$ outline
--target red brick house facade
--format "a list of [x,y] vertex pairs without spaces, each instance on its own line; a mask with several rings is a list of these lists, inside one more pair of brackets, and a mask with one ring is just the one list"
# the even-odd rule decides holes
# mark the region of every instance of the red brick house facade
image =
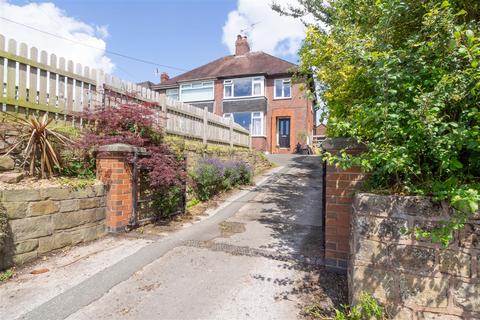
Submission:
[[162,74],[160,84],[150,86],[158,92],[166,94],[169,98],[179,100],[201,108],[207,107],[210,111],[233,120],[251,131],[252,137],[252,145],[255,149],[272,153],[293,153],[296,149],[297,143],[306,143],[311,144],[313,132],[313,104],[301,90],[302,84],[293,82],[291,78],[296,65],[263,52],[251,52],[246,37],[238,36],[236,42],[236,53],[216,60],[170,79],[166,73]]

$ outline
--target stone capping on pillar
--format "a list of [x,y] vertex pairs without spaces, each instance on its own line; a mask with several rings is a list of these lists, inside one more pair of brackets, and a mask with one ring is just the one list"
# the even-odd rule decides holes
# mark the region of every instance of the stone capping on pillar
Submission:
[[106,206],[106,230],[109,232],[123,232],[130,223],[132,215],[132,166],[129,159],[136,153],[138,155],[144,155],[147,153],[145,148],[137,147],[131,145],[119,143],[101,146],[96,149],[96,155],[97,179],[102,181],[107,187]]
[[326,138],[320,145],[322,150],[333,153],[336,153],[344,149],[349,153],[352,151],[361,152],[365,151],[366,147],[364,144],[358,143],[355,139],[351,138]]
[[116,143],[114,144],[104,145],[97,148],[96,151],[98,152],[102,152],[123,153],[133,153],[138,152],[136,153],[146,154],[146,149],[142,147],[138,147],[127,144],[120,143]]
[[[355,166],[347,170],[343,170],[337,167],[332,163],[327,163],[325,167],[324,182],[325,210],[324,209],[325,221],[325,266],[330,269],[343,272],[347,271],[349,258],[350,222],[354,194],[367,175],[359,167]],[[366,150],[365,146],[350,138],[329,138],[321,143],[322,151],[337,154],[344,150],[349,154],[359,154]]]

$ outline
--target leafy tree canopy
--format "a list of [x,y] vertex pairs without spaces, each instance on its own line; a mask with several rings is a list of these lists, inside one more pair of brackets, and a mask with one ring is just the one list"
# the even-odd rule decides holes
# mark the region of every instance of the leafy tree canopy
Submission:
[[331,158],[342,166],[360,165],[372,174],[366,186],[371,190],[379,192],[432,195],[440,200],[447,199],[457,210],[451,219],[432,232],[416,231],[419,237],[431,237],[433,241],[447,245],[452,238],[452,232],[463,226],[468,216],[477,211],[480,198],[480,100],[480,1],[462,0],[301,0],[300,8],[273,8],[284,13],[300,17],[311,12],[319,23],[308,26],[307,35],[300,53],[300,74],[312,74],[321,85],[321,96],[328,108],[328,134],[332,137],[351,137],[366,145],[367,150],[363,155],[351,156],[345,153]]

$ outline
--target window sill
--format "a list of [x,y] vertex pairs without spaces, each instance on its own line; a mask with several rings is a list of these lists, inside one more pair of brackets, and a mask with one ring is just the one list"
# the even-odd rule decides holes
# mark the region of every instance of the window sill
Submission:
[[290,100],[293,98],[291,97],[274,97],[273,100]]
[[223,97],[223,100],[236,100],[253,99],[258,99],[267,98],[263,95],[260,95],[258,96],[239,97]]
[[266,138],[266,135],[251,135],[252,138]]

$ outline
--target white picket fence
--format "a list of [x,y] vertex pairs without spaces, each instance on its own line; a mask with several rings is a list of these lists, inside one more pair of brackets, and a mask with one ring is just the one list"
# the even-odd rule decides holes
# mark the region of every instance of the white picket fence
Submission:
[[79,112],[106,106],[113,106],[134,101],[141,103],[148,103],[156,108],[160,124],[168,134],[176,135],[191,139],[201,140],[204,144],[211,143],[237,146],[250,147],[251,140],[249,131],[230,120],[191,105],[169,99],[162,94],[126,81],[105,73],[101,70],[93,69],[74,62],[43,51],[39,52],[35,47],[28,48],[26,44],[21,42],[19,46],[15,40],[9,39],[7,44],[4,36],[0,34],[0,78],[3,84],[3,92],[0,96],[0,105],[3,111],[27,114],[47,112],[59,120],[67,121],[73,125],[82,125],[82,119],[75,116]]

